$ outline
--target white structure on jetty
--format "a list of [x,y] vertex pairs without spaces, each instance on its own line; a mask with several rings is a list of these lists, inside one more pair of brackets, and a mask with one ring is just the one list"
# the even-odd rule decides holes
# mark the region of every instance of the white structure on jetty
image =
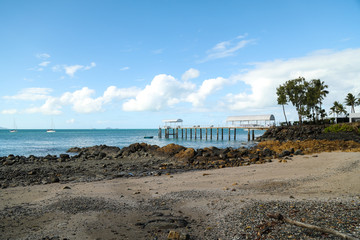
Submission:
[[227,118],[226,122],[231,122],[233,126],[237,126],[245,128],[249,127],[250,128],[261,128],[268,127],[274,125],[275,125],[275,119],[274,115],[270,114],[268,115],[259,115],[239,116],[231,116]]
[[163,120],[165,126],[159,128],[158,138],[162,138],[162,129],[164,129],[165,138],[169,138],[171,135],[174,138],[179,138],[179,137],[187,139],[188,137],[188,130],[190,139],[194,138],[195,139],[199,138],[203,140],[203,133],[206,140],[208,139],[208,136],[211,141],[215,136],[217,140],[224,140],[224,128],[227,132],[229,141],[231,138],[231,133],[233,133],[234,140],[236,140],[236,129],[248,129],[248,141],[250,141],[250,133],[252,130],[252,140],[255,140],[254,130],[264,130],[268,129],[275,124],[275,118],[273,114],[269,115],[265,115],[243,116],[233,116],[227,118],[227,122],[231,122],[233,126],[220,126],[214,127],[213,125],[209,126],[205,126],[195,125],[192,127],[183,127],[182,124],[183,120],[181,119]]
[[350,113],[349,116],[349,120],[350,124],[352,122],[360,122],[360,113]]
[[181,125],[183,121],[182,119],[171,119],[169,120],[163,120],[164,124],[165,122],[165,127],[169,128],[172,127],[181,127]]

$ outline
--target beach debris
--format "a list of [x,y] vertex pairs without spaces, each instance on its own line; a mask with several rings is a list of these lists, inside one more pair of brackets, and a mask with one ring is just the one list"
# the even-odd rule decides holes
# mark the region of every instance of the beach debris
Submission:
[[275,219],[281,223],[283,222],[286,223],[294,225],[300,227],[308,229],[315,231],[319,231],[320,232],[334,235],[343,238],[341,239],[355,240],[359,240],[359,239],[337,231],[332,229],[320,227],[315,225],[308,224],[294,220],[291,219],[286,217],[279,213],[270,213],[266,215],[269,217]]
[[176,231],[171,230],[170,232],[169,230],[169,233],[167,237],[168,240],[186,240],[190,239],[190,236],[187,234],[183,234]]

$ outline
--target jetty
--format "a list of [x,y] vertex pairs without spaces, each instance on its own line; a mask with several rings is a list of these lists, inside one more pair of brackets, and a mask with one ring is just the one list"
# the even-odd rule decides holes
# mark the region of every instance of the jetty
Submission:
[[169,138],[171,137],[175,138],[190,139],[220,140],[224,140],[224,131],[227,135],[228,141],[232,139],[236,140],[237,134],[237,130],[244,129],[248,129],[248,141],[255,139],[255,130],[266,130],[275,125],[275,119],[274,115],[271,114],[267,115],[262,115],[240,116],[231,116],[226,118],[226,123],[231,124],[228,126],[212,126],[214,125],[206,126],[194,125],[190,127],[183,127],[183,119],[177,119],[163,120],[164,125],[161,127],[159,127],[158,137],[160,138],[164,135],[165,138]]

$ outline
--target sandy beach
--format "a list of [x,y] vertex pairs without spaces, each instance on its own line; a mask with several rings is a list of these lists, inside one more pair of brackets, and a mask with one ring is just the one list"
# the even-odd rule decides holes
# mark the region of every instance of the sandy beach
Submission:
[[170,231],[174,231],[184,239],[251,239],[255,238],[272,239],[292,238],[297,239],[327,239],[333,236],[313,232],[285,224],[274,224],[264,232],[260,232],[265,224],[270,224],[272,220],[265,215],[270,212],[279,212],[291,218],[317,225],[333,228],[356,237],[360,237],[360,152],[332,152],[291,157],[282,163],[275,159],[272,163],[211,170],[193,171],[168,175],[133,178],[125,178],[102,181],[69,183],[63,184],[58,183],[0,189],[0,239],[167,239]]

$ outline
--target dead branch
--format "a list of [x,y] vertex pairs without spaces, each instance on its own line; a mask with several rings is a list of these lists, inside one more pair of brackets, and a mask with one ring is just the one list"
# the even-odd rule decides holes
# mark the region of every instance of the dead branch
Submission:
[[297,221],[293,220],[283,216],[282,214],[278,213],[274,214],[268,214],[267,213],[268,217],[276,219],[276,220],[291,224],[297,226],[308,229],[325,233],[332,234],[336,236],[340,237],[344,239],[351,240],[359,240],[359,239],[342,233],[335,230],[330,229],[316,226],[315,225],[307,224]]

